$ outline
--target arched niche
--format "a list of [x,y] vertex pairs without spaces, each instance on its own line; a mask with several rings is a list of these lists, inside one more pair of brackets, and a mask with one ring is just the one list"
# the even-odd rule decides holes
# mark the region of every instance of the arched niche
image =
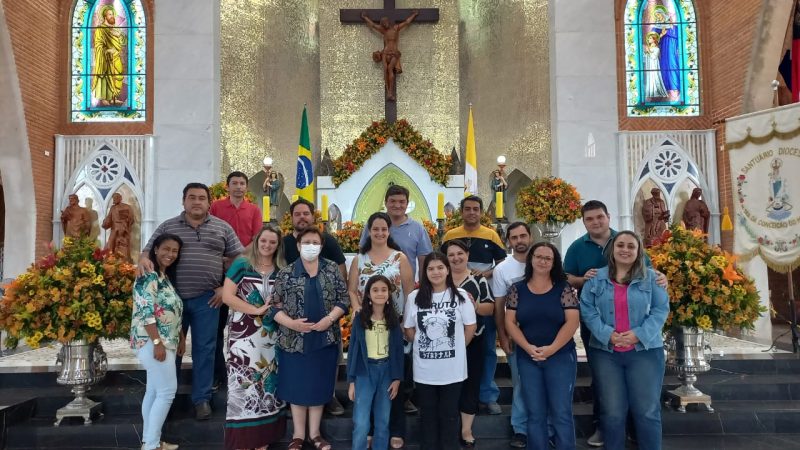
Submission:
[[533,180],[520,170],[515,168],[507,177],[508,188],[505,196],[506,200],[504,208],[507,219],[511,222],[519,220],[516,211],[516,206],[514,201],[510,201],[509,199],[516,199],[519,192],[522,188],[529,185]]
[[430,209],[424,195],[414,180],[396,165],[388,164],[376,173],[367,183],[356,201],[351,220],[355,222],[365,222],[373,212],[384,210],[384,198],[389,185],[401,185],[409,189],[409,202],[407,214],[417,221],[430,220]]

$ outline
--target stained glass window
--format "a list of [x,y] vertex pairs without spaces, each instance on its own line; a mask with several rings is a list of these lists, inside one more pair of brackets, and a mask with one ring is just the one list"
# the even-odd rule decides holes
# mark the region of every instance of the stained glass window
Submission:
[[144,121],[146,116],[146,22],[141,0],[77,0],[72,16],[71,37],[71,62],[70,117],[72,122],[106,121]]
[[627,116],[696,116],[700,114],[700,93],[698,65],[697,28],[694,5],[691,0],[628,0],[624,18],[624,27],[626,74]]

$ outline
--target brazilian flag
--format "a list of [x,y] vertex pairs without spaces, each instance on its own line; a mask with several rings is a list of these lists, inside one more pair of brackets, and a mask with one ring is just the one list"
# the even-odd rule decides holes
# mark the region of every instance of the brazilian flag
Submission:
[[314,180],[311,148],[306,108],[304,105],[301,127],[298,150],[296,185],[298,197],[314,202]]

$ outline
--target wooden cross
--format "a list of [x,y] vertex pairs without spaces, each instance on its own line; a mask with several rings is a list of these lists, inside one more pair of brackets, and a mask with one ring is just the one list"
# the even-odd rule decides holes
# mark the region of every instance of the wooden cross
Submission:
[[[354,23],[363,24],[364,22],[361,15],[364,11],[370,19],[375,22],[379,22],[382,17],[387,17],[392,25],[405,20],[411,15],[414,10],[410,9],[395,9],[395,0],[383,0],[384,5],[383,9],[340,9],[340,21],[343,23]],[[439,18],[439,12],[438,8],[426,8],[417,10],[419,13],[413,22],[436,23]],[[385,97],[385,117],[388,123],[394,123],[397,118],[397,111],[396,100],[391,100]],[[392,90],[392,96],[396,99],[396,82]]]

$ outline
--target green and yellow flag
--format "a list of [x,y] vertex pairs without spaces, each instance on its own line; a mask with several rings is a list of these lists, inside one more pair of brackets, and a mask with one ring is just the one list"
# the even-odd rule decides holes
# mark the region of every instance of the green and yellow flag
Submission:
[[306,108],[304,105],[300,134],[298,150],[297,169],[296,181],[297,195],[302,198],[314,202],[314,181],[312,156]]

